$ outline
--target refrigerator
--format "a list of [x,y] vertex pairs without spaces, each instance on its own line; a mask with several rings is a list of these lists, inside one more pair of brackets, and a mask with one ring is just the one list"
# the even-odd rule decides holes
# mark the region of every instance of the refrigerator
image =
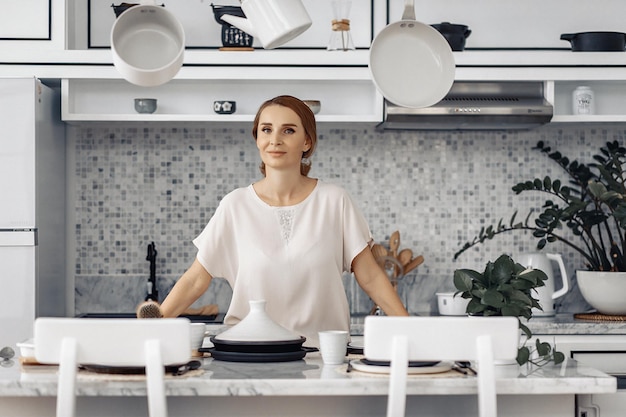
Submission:
[[58,89],[45,86],[38,78],[0,78],[0,349],[6,346],[16,349],[15,344],[33,337],[33,321],[40,316],[66,316],[67,295],[66,250],[65,127],[60,118],[60,100]]

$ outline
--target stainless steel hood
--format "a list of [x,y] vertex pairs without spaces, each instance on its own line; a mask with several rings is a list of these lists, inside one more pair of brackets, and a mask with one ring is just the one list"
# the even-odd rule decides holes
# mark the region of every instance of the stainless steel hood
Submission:
[[494,130],[529,129],[549,122],[553,115],[553,107],[545,98],[543,81],[501,82],[469,82],[455,82],[447,95],[437,104],[424,108],[405,108],[385,101],[384,121],[377,126],[377,130]]

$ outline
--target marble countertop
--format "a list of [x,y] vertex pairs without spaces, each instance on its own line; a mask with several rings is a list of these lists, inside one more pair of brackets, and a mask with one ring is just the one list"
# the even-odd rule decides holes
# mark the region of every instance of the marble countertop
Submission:
[[[307,353],[303,360],[279,363],[240,363],[219,361],[208,357],[202,358],[202,369],[187,375],[166,377],[166,394],[170,396],[341,396],[387,395],[389,379],[386,375],[374,374],[353,370],[347,373],[347,361],[342,365],[324,365],[318,352]],[[557,366],[548,365],[540,368],[514,365],[497,366],[497,392],[501,394],[548,394],[611,393],[616,391],[616,379],[601,372],[570,359]],[[24,397],[55,396],[57,388],[57,366],[37,366],[23,367],[17,359],[0,367],[0,397]],[[79,371],[77,387],[77,396],[146,396],[145,377],[102,374]],[[475,394],[477,389],[475,376],[466,376],[454,371],[441,374],[413,375],[408,378],[407,395],[452,395]]]
[[[535,335],[626,335],[626,321],[611,321],[589,320],[583,320],[575,318],[572,313],[565,313],[554,316],[540,317],[534,317],[525,323]],[[351,319],[351,334],[356,335],[363,335],[363,325],[365,316],[353,316]],[[427,316],[434,314],[428,313],[417,314]]]

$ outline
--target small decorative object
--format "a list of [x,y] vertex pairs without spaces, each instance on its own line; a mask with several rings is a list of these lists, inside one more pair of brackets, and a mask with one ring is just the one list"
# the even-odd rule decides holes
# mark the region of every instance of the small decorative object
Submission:
[[594,95],[593,91],[590,87],[586,86],[578,86],[573,92],[572,98],[573,112],[574,115],[593,115],[595,112]]
[[332,2],[334,18],[331,22],[332,31],[327,49],[329,51],[348,51],[355,50],[350,30],[350,21],[349,16],[351,5],[351,0],[335,0]]
[[224,101],[214,101],[214,105],[213,106],[215,113],[220,114],[231,114],[235,113],[236,109],[236,102],[234,101],[222,100]]
[[303,101],[312,111],[315,114],[319,113],[319,112],[321,109],[321,102],[317,100],[303,100]]
[[219,50],[228,50],[232,48],[238,50],[253,50],[252,46],[254,39],[251,35],[236,27],[229,24],[221,19],[221,16],[226,14],[241,17],[246,17],[241,7],[237,6],[224,6],[211,4],[215,19],[221,26],[221,36],[223,48]]
[[[517,211],[512,216],[508,224],[501,219],[497,226],[492,225],[482,229],[472,241],[468,242],[454,255],[455,259],[462,253],[472,247],[503,233],[520,230],[530,232],[538,239],[537,248],[541,250],[549,243],[562,242],[581,255],[588,271],[626,272],[626,172],[623,167],[626,166],[626,148],[620,145],[617,141],[607,142],[593,158],[594,163],[585,164],[568,158],[539,141],[534,149],[546,155],[564,169],[570,177],[567,182],[545,176],[543,180],[539,178],[519,183],[512,188],[516,194],[529,191],[545,193],[547,198],[542,207],[542,212],[537,215],[533,223],[531,219],[534,209],[530,210],[523,222],[516,222]],[[577,276],[582,294],[586,301],[600,312],[604,310],[601,297],[595,296],[593,300],[587,299],[582,287],[588,287],[588,282],[581,283],[581,278]],[[615,292],[622,290],[605,284],[601,279],[595,283],[597,292],[603,288],[608,293],[607,300],[612,300]],[[613,302],[606,310],[608,314],[626,314],[626,294],[624,294],[622,308],[617,310]],[[573,232],[569,236],[562,233],[566,228]]]
[[138,113],[147,114],[154,113],[157,108],[157,99],[153,98],[134,98],[134,105],[135,109]]
[[532,318],[532,308],[542,309],[534,295],[537,288],[543,286],[547,277],[545,273],[538,269],[527,268],[516,262],[509,256],[503,254],[494,262],[488,262],[483,273],[468,269],[459,269],[454,271],[454,284],[458,291],[455,295],[470,300],[465,311],[470,315],[481,316],[512,316],[518,318],[519,326],[526,338],[520,345],[516,362],[521,365],[527,363],[540,365],[553,361],[557,364],[564,360],[564,354],[553,349],[548,343],[543,343],[537,340],[535,347],[538,358],[531,358],[532,350],[525,345],[532,336],[530,329],[520,321],[520,316],[528,320]]

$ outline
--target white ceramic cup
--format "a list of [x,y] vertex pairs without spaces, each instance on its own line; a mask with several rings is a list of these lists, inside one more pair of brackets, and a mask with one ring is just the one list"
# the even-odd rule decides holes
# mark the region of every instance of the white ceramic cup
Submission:
[[191,346],[192,356],[202,356],[202,354],[198,351],[202,346],[204,340],[206,327],[205,323],[190,323],[190,342]]
[[241,6],[246,18],[226,14],[221,16],[222,20],[244,31],[260,41],[265,49],[272,49],[280,46],[298,36],[311,26],[312,21],[301,0],[241,0]]
[[331,330],[327,331],[323,331],[319,332],[320,348],[321,353],[324,364],[333,365],[342,364],[346,355],[348,338],[348,332],[341,330]]

